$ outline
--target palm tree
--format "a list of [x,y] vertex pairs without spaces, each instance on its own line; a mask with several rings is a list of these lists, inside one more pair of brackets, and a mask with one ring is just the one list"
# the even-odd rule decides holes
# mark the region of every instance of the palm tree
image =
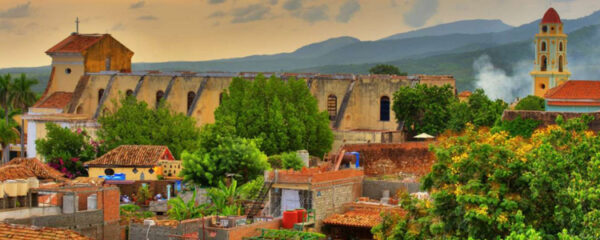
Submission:
[[5,121],[3,122],[3,126],[5,132],[0,134],[4,134],[0,138],[3,138],[2,145],[3,147],[2,162],[7,162],[9,157],[9,143],[11,140],[11,135],[8,130],[5,130],[10,128],[9,113],[11,109],[10,102],[11,93],[10,92],[12,87],[11,86],[12,79],[10,73],[0,77],[0,106],[4,111],[4,117]]
[[0,143],[4,148],[3,152],[2,153],[2,158],[4,162],[8,162],[7,161],[9,157],[9,150],[10,152],[9,146],[11,142],[13,142],[18,139],[19,136],[17,130],[12,126],[4,121],[0,121]]
[[27,78],[25,74],[21,74],[19,78],[14,79],[10,85],[10,90],[9,88],[10,95],[9,100],[9,104],[16,108],[20,109],[24,113],[26,112],[28,107],[34,104],[37,99],[36,94],[30,88],[38,83],[37,79]]

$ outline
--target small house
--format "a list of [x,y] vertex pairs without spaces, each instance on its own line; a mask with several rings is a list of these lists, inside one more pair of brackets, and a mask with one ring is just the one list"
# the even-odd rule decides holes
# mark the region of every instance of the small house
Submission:
[[88,172],[90,177],[95,177],[104,178],[108,180],[159,180],[159,175],[163,175],[161,162],[166,161],[172,162],[175,166],[180,168],[181,161],[175,160],[167,146],[145,145],[122,145],[112,150],[100,157],[94,160],[86,162],[84,165],[88,167]]

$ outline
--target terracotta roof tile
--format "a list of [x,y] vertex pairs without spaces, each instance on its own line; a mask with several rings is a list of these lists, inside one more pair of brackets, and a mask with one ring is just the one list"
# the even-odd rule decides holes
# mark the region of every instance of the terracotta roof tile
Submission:
[[32,170],[29,169],[19,165],[6,165],[8,166],[4,166],[0,167],[0,181],[12,180],[19,179],[25,179],[31,177],[35,177],[35,175]]
[[71,230],[55,228],[45,227],[41,227],[22,225],[0,223],[0,240],[9,239],[35,239],[58,240],[91,240],[92,238],[87,237],[80,234],[76,232]]
[[105,37],[110,35],[106,34],[73,34],[68,37],[51,48],[45,52],[48,53],[79,53],[84,51],[98,42]]
[[62,109],[66,107],[68,105],[72,98],[73,94],[72,92],[55,92],[49,96],[42,101],[35,105],[34,107],[39,108],[58,108]]
[[549,8],[544,15],[541,22],[543,24],[549,24],[562,23],[562,22],[559,15],[555,9],[553,8]]
[[600,106],[600,101],[596,102],[584,102],[566,101],[548,101],[548,105],[555,106]]
[[31,171],[36,178],[42,179],[65,180],[64,176],[62,173],[55,169],[42,162],[36,158],[14,158],[3,166],[18,166],[22,168],[25,168]]
[[583,99],[588,100],[596,100],[600,101],[600,81],[578,80],[570,80],[556,87],[551,89],[546,93],[545,98],[555,100],[579,100]]
[[371,228],[380,223],[382,220],[379,212],[375,211],[359,210],[355,210],[353,211],[349,211],[343,214],[333,214],[323,220],[323,224],[337,225],[355,227],[360,227]]
[[464,92],[460,92],[458,96],[461,97],[468,97],[472,95],[472,92],[468,91],[462,91]]
[[159,160],[172,160],[174,159],[167,146],[145,145],[122,145],[110,151],[99,158],[85,163],[84,166],[156,166]]

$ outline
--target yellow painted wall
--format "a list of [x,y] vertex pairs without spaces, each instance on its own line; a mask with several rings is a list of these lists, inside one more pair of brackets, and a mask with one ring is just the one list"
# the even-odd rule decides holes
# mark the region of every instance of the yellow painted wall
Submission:
[[[84,74],[84,58],[81,56],[54,56],[52,60],[52,65],[55,69],[54,78],[51,86],[49,86],[49,95],[54,92],[59,91],[72,92],[81,76],[85,75]],[[68,73],[67,69],[72,70]]]
[[162,168],[162,173],[164,177],[177,177],[181,171],[182,169],[182,164],[180,160],[162,160],[164,161],[159,161],[159,166],[163,167]]
[[[115,171],[115,175],[117,173],[124,173],[126,177],[126,180],[142,180],[141,177],[142,173],[144,174],[144,178],[143,180],[158,180],[156,172],[151,174],[149,171],[152,168],[137,168],[138,172],[137,173],[133,173],[134,168],[130,168],[128,167],[126,168],[111,168]],[[107,175],[104,172],[106,168],[96,167],[89,167],[88,172],[90,177],[95,177]]]
[[548,90],[549,90],[550,86],[548,77],[536,77],[534,80],[534,95],[537,96],[542,97],[542,99]]

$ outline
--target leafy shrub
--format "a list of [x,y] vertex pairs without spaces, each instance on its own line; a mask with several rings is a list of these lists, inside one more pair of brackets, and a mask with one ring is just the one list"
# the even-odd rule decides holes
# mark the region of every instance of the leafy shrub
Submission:
[[298,155],[296,152],[287,152],[289,153],[284,153],[281,155],[282,161],[282,168],[285,169],[301,170],[304,166],[304,162],[302,160]]
[[513,120],[503,120],[498,123],[492,130],[492,132],[505,131],[509,133],[513,137],[517,136],[521,136],[527,138],[531,136],[535,129],[539,127],[542,122],[540,120],[526,119],[522,119],[520,116]]
[[272,155],[268,157],[268,163],[270,164],[271,168],[276,169],[282,169],[283,167],[282,156],[278,154],[276,155]]

